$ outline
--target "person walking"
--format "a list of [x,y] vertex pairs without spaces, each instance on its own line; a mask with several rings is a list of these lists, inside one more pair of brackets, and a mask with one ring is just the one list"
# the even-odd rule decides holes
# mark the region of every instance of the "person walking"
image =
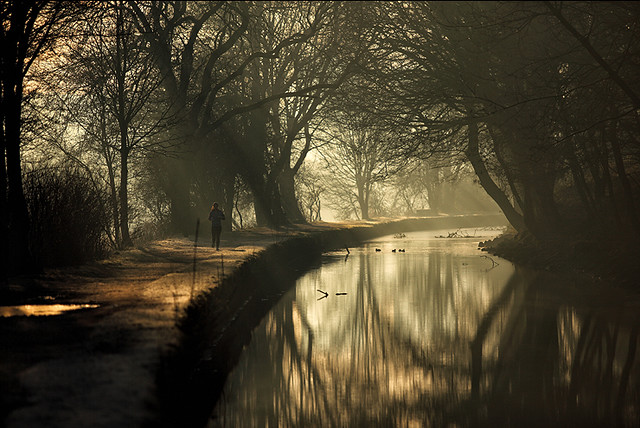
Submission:
[[226,219],[224,213],[220,210],[217,202],[214,202],[208,217],[212,224],[212,249],[215,245],[216,250],[219,250],[222,227],[221,221]]

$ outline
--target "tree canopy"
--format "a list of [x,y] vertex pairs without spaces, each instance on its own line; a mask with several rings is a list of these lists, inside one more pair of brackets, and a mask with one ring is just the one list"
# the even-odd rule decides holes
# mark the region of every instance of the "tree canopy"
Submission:
[[[127,247],[150,227],[189,235],[214,200],[233,216],[227,227],[251,224],[275,227],[319,219],[321,197],[346,198],[361,218],[369,218],[383,186],[396,186],[409,207],[426,200],[433,208],[443,204],[433,183],[470,173],[518,231],[542,239],[568,232],[593,236],[638,234],[638,164],[640,8],[635,2],[257,2],[111,1],[107,2],[9,1],[2,4],[1,62],[2,164],[0,170],[0,220],[4,255],[27,261],[40,240],[33,237],[34,208],[23,184],[27,174],[39,169],[80,170],[101,198],[95,202],[110,220],[99,223],[104,237],[116,247]],[[424,187],[423,195],[392,178]],[[311,158],[330,172],[312,171]]]

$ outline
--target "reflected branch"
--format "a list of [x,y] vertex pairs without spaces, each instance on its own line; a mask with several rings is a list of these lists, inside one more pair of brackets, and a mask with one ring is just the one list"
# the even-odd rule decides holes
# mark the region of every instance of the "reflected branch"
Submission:
[[618,422],[619,426],[623,426],[623,419],[624,415],[623,410],[631,371],[635,360],[639,331],[637,323],[633,328],[630,335],[626,362],[622,371],[618,393],[615,412],[618,418]]
[[472,356],[472,377],[471,381],[472,391],[472,398],[476,400],[479,396],[479,388],[482,369],[482,347],[488,332],[495,319],[499,311],[504,308],[506,304],[511,297],[521,278],[514,273],[509,280],[498,297],[485,314],[476,331],[476,335],[470,344]]

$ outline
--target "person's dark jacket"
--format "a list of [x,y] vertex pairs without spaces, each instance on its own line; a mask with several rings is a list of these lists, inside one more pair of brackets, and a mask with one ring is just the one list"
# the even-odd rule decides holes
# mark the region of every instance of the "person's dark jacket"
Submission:
[[212,223],[212,227],[221,227],[221,220],[225,220],[225,216],[223,212],[219,209],[212,209],[209,215],[209,219]]

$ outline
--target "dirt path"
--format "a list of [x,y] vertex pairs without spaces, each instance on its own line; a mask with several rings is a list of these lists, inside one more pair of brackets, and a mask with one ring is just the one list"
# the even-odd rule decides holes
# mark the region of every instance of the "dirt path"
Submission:
[[3,350],[0,354],[0,416],[8,428],[36,427],[138,427],[149,421],[155,398],[155,375],[161,353],[177,341],[176,322],[191,298],[206,289],[217,286],[223,276],[237,268],[243,261],[274,243],[292,236],[359,226],[375,225],[388,220],[374,222],[320,223],[277,232],[263,228],[223,234],[220,252],[210,248],[211,241],[207,230],[196,248],[192,238],[172,238],[150,244],[144,248],[124,251],[106,260],[81,267],[50,271],[36,278],[16,278],[10,283],[9,290],[16,296],[27,290],[38,290],[33,302],[97,304],[97,308],[79,310],[56,316],[42,317],[0,317],[0,336]]
[[[223,276],[233,270],[248,257],[261,251],[271,244],[297,234],[348,226],[348,224],[319,224],[276,232],[267,228],[223,234],[221,251],[210,248],[211,240],[207,232],[194,247],[194,237],[165,239],[142,248],[120,252],[105,260],[84,266],[50,271],[38,277],[14,278],[8,286],[12,296],[30,295],[37,290],[27,303],[68,304],[94,304],[99,308],[79,310],[56,316],[0,318],[0,333],[2,348],[0,363],[1,416],[7,427],[71,427],[100,426],[109,427],[140,426],[148,417],[154,398],[154,375],[161,352],[176,341],[177,335],[175,324],[191,297],[209,287],[215,287]],[[196,268],[194,276],[194,254]]]

